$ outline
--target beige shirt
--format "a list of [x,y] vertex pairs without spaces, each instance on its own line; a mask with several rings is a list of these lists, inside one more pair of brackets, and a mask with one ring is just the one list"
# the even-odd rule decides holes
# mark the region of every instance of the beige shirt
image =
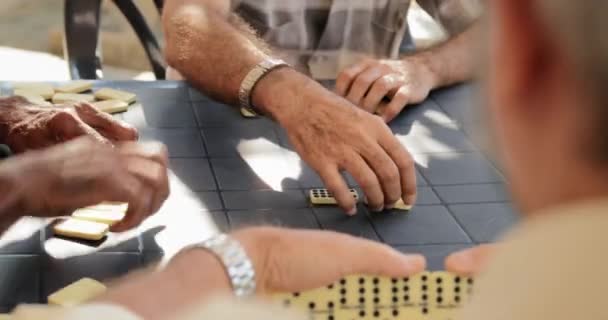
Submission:
[[[364,57],[370,57],[380,59],[395,59],[399,57],[402,42],[410,40],[407,16],[412,0],[232,0],[233,11],[247,21],[272,48],[275,53],[301,71],[317,79],[335,79],[340,70]],[[479,14],[481,7],[477,0],[416,0],[422,8],[452,35],[463,31]]]
[[507,237],[503,247],[488,268],[488,272],[479,279],[471,305],[464,312],[460,319],[467,320],[601,320],[608,319],[608,308],[604,305],[608,292],[608,200],[592,202],[552,209],[538,214],[536,218],[526,222]]

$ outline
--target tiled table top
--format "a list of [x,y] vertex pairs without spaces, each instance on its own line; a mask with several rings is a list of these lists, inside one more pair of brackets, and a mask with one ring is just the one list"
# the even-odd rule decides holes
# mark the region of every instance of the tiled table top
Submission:
[[[404,252],[417,252],[426,255],[431,269],[441,269],[445,255],[457,250],[493,240],[516,221],[516,215],[512,212],[501,175],[470,138],[468,128],[475,120],[470,117],[472,89],[468,84],[435,92],[425,103],[409,109],[390,125],[399,139],[412,153],[417,162],[419,193],[419,203],[410,214],[391,212],[371,215],[362,204],[356,217],[347,217],[337,208],[311,207],[306,198],[307,188],[322,187],[321,180],[292,150],[283,130],[267,119],[243,119],[236,110],[212,101],[180,82],[98,82],[95,87],[116,87],[137,93],[140,105],[118,116],[139,128],[142,140],[159,140],[167,144],[170,152],[171,184],[172,194],[159,213],[147,220],[139,229],[123,234],[111,234],[104,242],[96,244],[79,243],[53,237],[46,222],[29,218],[21,221],[0,239],[0,311],[9,309],[20,302],[45,302],[49,293],[73,281],[85,276],[106,280],[173,254],[185,245],[204,239],[220,230],[227,231],[245,226],[268,224],[290,227],[333,230],[384,242]],[[2,84],[2,93],[9,94],[8,84]],[[356,188],[352,178],[347,176],[349,183]]]

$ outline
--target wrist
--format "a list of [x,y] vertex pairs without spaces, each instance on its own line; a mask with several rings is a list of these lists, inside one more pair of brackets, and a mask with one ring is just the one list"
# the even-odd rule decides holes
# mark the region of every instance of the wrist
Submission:
[[179,253],[173,259],[165,271],[171,273],[184,285],[186,290],[194,292],[196,296],[204,295],[206,291],[213,291],[214,294],[231,293],[231,284],[223,264],[212,252],[201,249],[190,249]]
[[302,99],[297,98],[304,92],[308,92],[314,86],[321,87],[313,80],[300,73],[294,69],[287,67],[283,67],[271,71],[258,81],[251,94],[252,102],[254,106],[279,123],[283,125],[285,122],[297,107],[296,103]]
[[432,90],[442,86],[446,85],[445,77],[443,73],[446,71],[444,67],[440,58],[437,54],[432,51],[424,51],[404,59],[409,60],[413,63],[417,64],[420,68],[424,68],[422,72],[426,75],[427,82],[430,86]]

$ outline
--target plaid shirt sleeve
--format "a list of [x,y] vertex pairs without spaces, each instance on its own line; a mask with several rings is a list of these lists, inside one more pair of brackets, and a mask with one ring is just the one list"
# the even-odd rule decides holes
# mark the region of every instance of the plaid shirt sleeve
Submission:
[[481,0],[417,0],[418,4],[446,30],[451,36],[462,32],[466,29],[480,16],[482,9]]

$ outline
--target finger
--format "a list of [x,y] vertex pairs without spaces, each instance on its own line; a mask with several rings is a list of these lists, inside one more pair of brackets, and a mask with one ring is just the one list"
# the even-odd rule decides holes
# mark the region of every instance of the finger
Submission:
[[89,136],[98,142],[107,144],[109,141],[103,137],[96,131],[76,117],[71,113],[67,111],[58,111],[49,121],[49,126],[51,130],[56,136],[58,142],[63,142],[74,139],[81,136]]
[[393,120],[409,102],[410,100],[409,90],[405,87],[401,87],[395,94],[392,98],[389,104],[384,108],[379,109],[379,116],[387,123]]
[[380,144],[398,168],[400,178],[401,196],[405,204],[413,206],[415,204],[417,195],[417,188],[415,162],[410,154],[399,142],[391,132],[388,129],[387,132],[381,137]]
[[352,155],[347,158],[349,159],[345,166],[346,171],[350,173],[357,182],[363,191],[365,195],[368,206],[374,211],[382,211],[384,207],[384,196],[381,185],[376,175],[365,160],[359,155]]
[[145,158],[163,165],[163,166],[168,167],[169,160],[168,159],[168,151],[165,145],[161,143],[156,142],[136,143],[121,143],[117,145],[120,153],[125,156],[133,156]]
[[384,71],[379,67],[375,67],[371,66],[356,77],[346,97],[349,101],[356,105],[361,105],[363,97],[365,96],[370,89],[373,83],[385,75]]
[[344,69],[339,75],[336,81],[336,93],[341,96],[345,98],[349,91],[353,82],[357,76],[370,66],[371,62],[370,59],[362,62],[358,63]]
[[[382,208],[386,207],[387,208],[392,209],[393,205],[401,198],[402,194],[400,174],[398,167],[384,149],[378,144],[372,144],[365,148],[365,153],[363,156],[377,177],[382,188],[384,200],[382,204]],[[373,205],[371,208],[375,208]]]
[[147,216],[153,214],[159,209],[168,195],[169,186],[168,185],[167,170],[165,166],[157,162],[143,158],[135,157],[124,157],[124,161],[126,162],[126,168],[129,173],[141,180],[146,187],[152,192],[153,196],[150,208],[145,208],[149,211],[143,212]]
[[152,189],[144,185],[141,185],[136,198],[129,202],[128,210],[124,219],[111,227],[111,231],[116,232],[123,232],[134,228],[140,225],[150,214],[153,203],[154,193]]
[[103,136],[113,141],[134,141],[138,139],[138,134],[136,129],[129,125],[121,121],[115,119],[108,114],[98,110],[88,103],[77,103],[74,107],[79,116],[86,124],[99,130]]
[[445,267],[447,271],[466,276],[472,276],[477,275],[485,269],[491,257],[498,249],[498,245],[494,244],[488,244],[486,245],[482,245],[454,253],[448,256],[445,261]]
[[327,167],[319,171],[319,175],[328,190],[332,193],[338,204],[348,215],[354,215],[357,213],[356,202],[349,190],[348,186],[344,180],[337,167]]
[[362,106],[365,110],[371,113],[375,113],[378,109],[382,100],[390,94],[399,84],[395,81],[393,81],[390,75],[387,75],[374,82],[370,90],[366,96],[363,101]]

